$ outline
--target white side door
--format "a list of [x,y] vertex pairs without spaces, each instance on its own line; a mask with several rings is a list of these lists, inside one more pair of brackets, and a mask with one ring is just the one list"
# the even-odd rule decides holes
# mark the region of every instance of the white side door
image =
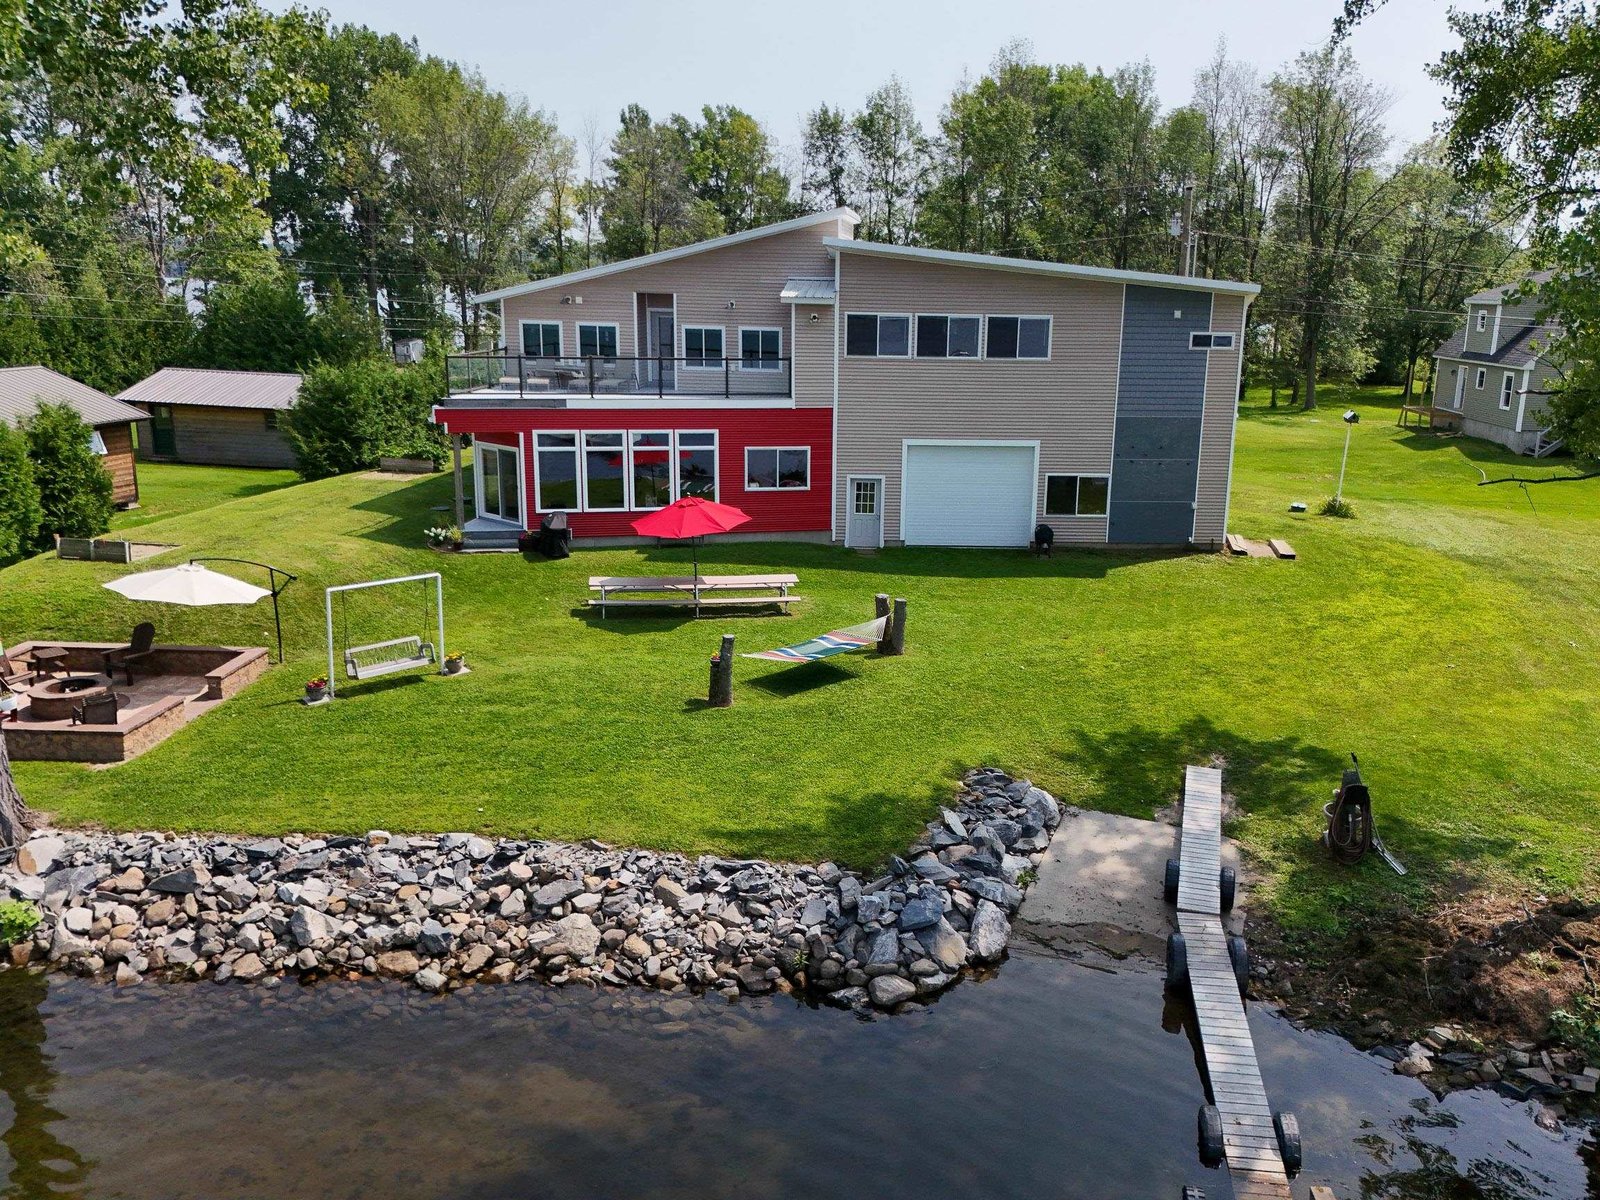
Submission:
[[847,508],[845,541],[846,547],[873,549],[883,546],[883,479],[876,476],[849,476],[847,480],[846,504]]

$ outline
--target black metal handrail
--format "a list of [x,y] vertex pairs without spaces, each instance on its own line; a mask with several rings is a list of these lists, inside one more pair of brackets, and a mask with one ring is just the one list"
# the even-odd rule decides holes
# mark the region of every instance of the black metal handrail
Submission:
[[547,356],[511,354],[503,351],[478,351],[445,356],[446,396],[487,392],[514,393],[518,399],[541,399],[584,394],[590,397],[656,395],[659,399],[678,393],[701,394],[719,389],[695,386],[717,378],[723,398],[754,396],[790,397],[792,393],[792,359],[785,357],[700,356],[696,357],[640,356]]

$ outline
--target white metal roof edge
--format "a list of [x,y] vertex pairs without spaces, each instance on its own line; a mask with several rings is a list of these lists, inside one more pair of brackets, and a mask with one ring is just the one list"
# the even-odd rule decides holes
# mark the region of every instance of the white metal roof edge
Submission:
[[1143,284],[1187,290],[1250,296],[1260,294],[1260,284],[1050,262],[860,241],[855,239],[825,238],[824,245],[834,254],[844,251],[1013,272],[1062,276],[1107,282]]
[[671,249],[544,279],[531,281],[472,295],[468,299],[474,303],[484,303],[575,284],[625,271],[672,261],[693,255],[805,228],[830,221],[846,220],[853,225],[859,224],[860,218],[851,208],[843,207],[820,213],[807,214],[801,217]]

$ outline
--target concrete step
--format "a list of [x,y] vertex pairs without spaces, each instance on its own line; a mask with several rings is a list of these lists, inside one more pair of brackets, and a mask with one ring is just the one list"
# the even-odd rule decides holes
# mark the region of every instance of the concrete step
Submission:
[[519,531],[512,529],[504,530],[462,531],[463,550],[500,549],[516,549]]

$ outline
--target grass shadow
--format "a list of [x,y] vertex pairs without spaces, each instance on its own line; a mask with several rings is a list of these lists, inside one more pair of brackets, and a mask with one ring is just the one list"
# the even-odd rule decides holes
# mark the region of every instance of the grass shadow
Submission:
[[453,505],[453,488],[450,474],[446,472],[439,475],[418,477],[418,482],[389,489],[350,506],[355,511],[374,513],[391,519],[360,531],[356,536],[369,540],[413,550],[423,546],[423,530],[430,525],[442,523],[432,509],[439,504]]
[[[411,687],[421,683],[424,675],[407,675],[405,676],[393,676],[366,682],[352,682],[338,685],[335,699],[353,699],[369,696],[374,696],[398,689]],[[427,674],[436,673],[430,670]]]
[[827,660],[792,666],[746,681],[747,686],[754,687],[780,698],[801,695],[840,683],[860,679],[860,674]]

